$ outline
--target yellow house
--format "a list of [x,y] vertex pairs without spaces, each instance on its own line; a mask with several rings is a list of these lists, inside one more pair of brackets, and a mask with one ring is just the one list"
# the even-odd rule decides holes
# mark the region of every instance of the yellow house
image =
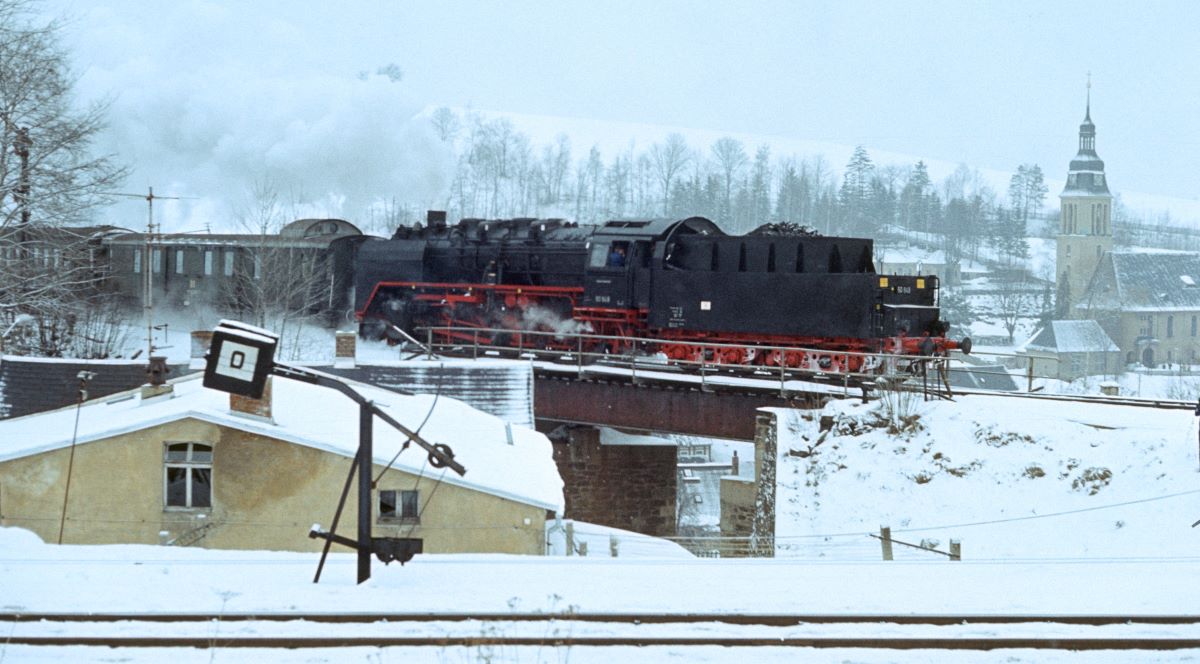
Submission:
[[[0,422],[0,525],[30,529],[50,543],[170,543],[214,548],[316,551],[324,542],[307,537],[313,523],[329,527],[358,443],[358,407],[343,395],[305,383],[276,378],[262,402],[245,400],[204,388],[198,374],[155,389],[150,386],[66,408]],[[481,552],[545,554],[545,520],[563,510],[562,481],[553,460],[551,444],[541,433],[510,425],[447,397],[404,395],[356,383],[355,388],[428,441],[447,444],[467,470],[465,477],[430,466],[422,449],[414,444],[405,449],[403,435],[376,419],[374,430],[373,536],[422,538],[424,553]],[[357,514],[356,491],[352,490],[337,532],[354,538]]]

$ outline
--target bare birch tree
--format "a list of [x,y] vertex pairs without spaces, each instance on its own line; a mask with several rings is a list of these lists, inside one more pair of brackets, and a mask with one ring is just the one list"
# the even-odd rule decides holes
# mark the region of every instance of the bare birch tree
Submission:
[[38,19],[39,5],[32,0],[0,0],[0,330],[8,329],[19,318],[30,322],[11,330],[6,351],[56,356],[77,353],[87,356],[105,356],[113,350],[113,344],[101,341],[109,337],[88,323],[106,301],[85,232],[60,232],[66,227],[87,222],[95,209],[106,202],[103,194],[123,179],[125,172],[111,156],[95,156],[92,151],[92,141],[103,128],[107,104],[101,101],[78,109],[73,96],[74,80],[68,68],[68,55],[59,42],[60,22]]

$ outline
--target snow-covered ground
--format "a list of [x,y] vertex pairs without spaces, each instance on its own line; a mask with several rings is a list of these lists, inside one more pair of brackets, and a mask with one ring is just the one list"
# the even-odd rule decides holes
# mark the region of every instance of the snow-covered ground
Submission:
[[[822,412],[780,411],[776,559],[710,559],[682,558],[678,549],[623,538],[619,558],[608,557],[609,531],[580,528],[592,541],[588,558],[481,555],[421,555],[404,567],[375,564],[373,579],[356,587],[352,555],[334,554],[319,585],[311,584],[316,555],[260,551],[221,551],[149,546],[51,546],[16,528],[0,529],[0,609],[10,612],[121,612],[290,614],[332,612],[587,612],[901,614],[1194,614],[1200,574],[1200,530],[1190,526],[1200,515],[1196,422],[1191,412],[969,396],[950,401],[897,403],[891,432],[878,409],[855,401],[834,401]],[[331,651],[191,651],[170,657],[189,661],[335,662],[340,661],[731,661],[751,656],[762,662],[813,661],[922,662],[935,655],[928,651],[850,651],[679,649],[664,647],[644,650],[581,649],[484,653],[470,648]],[[1200,652],[1070,654],[1039,651],[999,651],[954,654],[954,661],[1055,662],[1195,661]],[[6,645],[0,637],[0,661],[162,661],[163,652],[150,650],[60,649]],[[896,545],[894,562],[882,562],[880,543],[869,535],[887,524],[896,539],[947,550],[950,539],[962,541],[962,562]],[[1162,626],[1119,626],[1127,636],[1162,635]],[[602,626],[573,624],[574,635],[609,633]],[[834,416],[834,430],[821,436],[818,414]],[[322,634],[320,623],[289,627],[309,636]],[[11,634],[38,628],[15,623],[0,626]],[[1008,635],[1004,627],[988,627],[988,634]],[[421,634],[439,633],[444,627],[428,625]]]
[[[1200,531],[1189,526],[1200,517],[1200,480],[1196,420],[1191,411],[967,396],[954,401],[921,401],[919,396],[903,395],[895,419],[881,417],[879,407],[849,400],[832,403],[823,414],[835,417],[835,428],[822,436],[816,414],[782,411],[777,506],[779,556],[809,559],[874,560],[881,558],[881,543],[867,535],[889,525],[895,538],[915,543],[932,539],[945,552],[951,539],[960,539],[965,560],[1080,560],[1154,559],[1168,564],[1200,556]],[[941,558],[937,554],[897,547],[897,559]]]

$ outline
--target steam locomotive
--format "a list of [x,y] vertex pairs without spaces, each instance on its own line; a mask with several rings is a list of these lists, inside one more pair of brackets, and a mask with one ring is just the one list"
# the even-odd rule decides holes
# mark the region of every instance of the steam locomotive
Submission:
[[[593,226],[553,219],[465,220],[448,226],[444,213],[431,212],[424,227],[398,229],[392,239],[363,242],[357,249],[354,280],[355,312],[364,338],[420,334],[419,328],[437,328],[435,340],[608,352],[646,351],[674,360],[832,372],[872,371],[878,360],[848,352],[941,356],[952,349],[970,351],[970,339],[955,342],[945,337],[947,325],[939,319],[936,276],[876,275],[870,239],[823,237],[810,232],[779,232],[779,227],[764,227],[747,235],[729,236],[708,218],[619,220]],[[521,334],[529,331],[556,332],[561,336]],[[586,341],[567,332],[587,332]]]

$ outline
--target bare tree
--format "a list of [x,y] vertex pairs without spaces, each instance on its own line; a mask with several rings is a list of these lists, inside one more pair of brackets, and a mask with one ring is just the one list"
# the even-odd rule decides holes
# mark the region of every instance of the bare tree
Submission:
[[691,159],[686,141],[682,135],[678,133],[669,134],[664,143],[652,145],[650,149],[650,158],[656,175],[662,187],[663,207],[663,215],[669,214],[669,207],[671,188],[675,179]]
[[317,322],[331,287],[331,276],[328,263],[319,245],[301,238],[282,237],[277,234],[286,222],[285,212],[276,189],[270,183],[258,182],[250,188],[248,201],[238,215],[238,223],[257,238],[249,243],[240,257],[231,277],[225,281],[223,294],[226,305],[252,324],[278,333],[282,342],[281,352],[284,359],[297,359],[303,350],[300,343],[302,332],[306,324]]
[[1028,317],[1036,312],[1031,311],[1036,303],[1030,290],[1027,276],[1023,271],[1018,274],[1014,274],[1001,277],[996,283],[997,289],[994,296],[994,301],[997,314],[1008,335],[1008,343],[1013,343],[1016,326],[1021,318]]
[[63,227],[84,223],[104,200],[103,193],[122,180],[126,172],[109,156],[94,156],[91,142],[103,127],[107,103],[98,102],[77,111],[72,98],[73,79],[68,68],[68,55],[59,43],[60,22],[39,19],[39,5],[32,0],[0,0],[0,328],[7,328],[20,316],[34,321],[9,342],[9,351],[56,355],[79,352],[93,356],[111,353],[111,344],[76,339],[92,326],[79,323],[91,318],[90,308],[106,300],[88,245],[89,232],[62,232]]
[[440,107],[432,113],[431,122],[440,140],[445,143],[453,140],[461,128],[461,124],[458,117],[452,110],[447,107]]
[[740,142],[732,138],[724,137],[716,141],[711,149],[718,168],[722,175],[724,184],[722,214],[723,219],[728,221],[732,218],[731,194],[733,180],[746,164],[748,160],[745,150]]

